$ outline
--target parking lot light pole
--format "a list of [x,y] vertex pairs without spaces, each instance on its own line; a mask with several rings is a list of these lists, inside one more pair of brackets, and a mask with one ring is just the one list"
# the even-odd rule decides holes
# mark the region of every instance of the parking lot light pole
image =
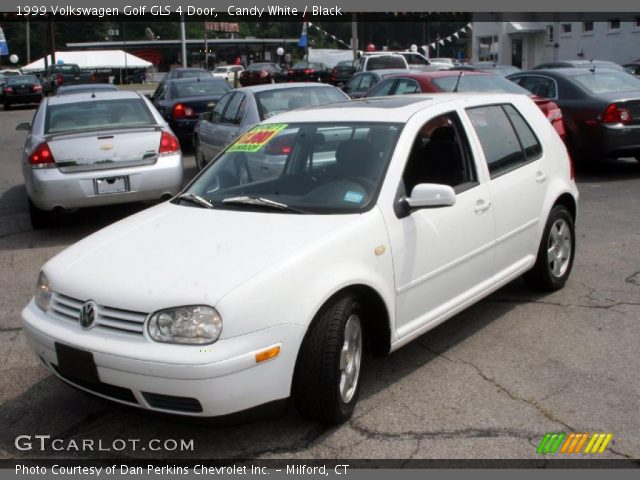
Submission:
[[187,63],[186,42],[186,36],[185,29],[184,14],[181,15],[180,24],[181,46],[182,63],[182,67],[187,67]]

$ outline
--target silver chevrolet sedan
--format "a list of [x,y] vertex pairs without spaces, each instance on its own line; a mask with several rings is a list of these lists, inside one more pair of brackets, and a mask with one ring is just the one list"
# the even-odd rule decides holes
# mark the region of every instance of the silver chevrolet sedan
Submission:
[[169,198],[179,192],[183,177],[182,155],[178,141],[167,124],[147,99],[138,93],[125,91],[105,92],[96,90],[92,92],[46,98],[41,103],[33,118],[33,124],[23,123],[17,126],[17,130],[28,130],[22,157],[23,172],[29,201],[31,221],[34,228],[45,228],[53,224],[59,211],[88,207]]

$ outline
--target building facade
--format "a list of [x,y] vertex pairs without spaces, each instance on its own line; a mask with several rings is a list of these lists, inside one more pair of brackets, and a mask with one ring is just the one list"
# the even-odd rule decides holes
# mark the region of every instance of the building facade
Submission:
[[559,17],[533,22],[527,20],[535,19],[535,14],[526,14],[526,21],[516,21],[511,14],[508,21],[501,21],[500,14],[493,15],[497,21],[487,21],[487,14],[474,15],[473,30],[473,62],[492,61],[499,64],[513,65],[524,70],[532,68],[541,63],[565,60],[607,60],[622,64],[640,60],[640,15],[623,17],[612,14],[605,20],[566,21]]

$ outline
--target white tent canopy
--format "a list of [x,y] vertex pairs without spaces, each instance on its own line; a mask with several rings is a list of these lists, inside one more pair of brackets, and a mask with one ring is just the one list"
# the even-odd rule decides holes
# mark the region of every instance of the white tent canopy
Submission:
[[[92,50],[90,51],[57,51],[55,55],[56,63],[76,64],[82,69],[109,69],[132,68],[148,68],[153,64],[121,50]],[[44,57],[22,68],[23,71],[40,71],[45,69]],[[51,56],[47,55],[48,64],[51,64]]]

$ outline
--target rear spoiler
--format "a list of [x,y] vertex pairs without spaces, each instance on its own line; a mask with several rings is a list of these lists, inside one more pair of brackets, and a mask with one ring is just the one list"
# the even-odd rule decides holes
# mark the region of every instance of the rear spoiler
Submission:
[[54,140],[63,137],[79,137],[88,136],[88,134],[107,135],[124,131],[146,130],[153,129],[157,131],[161,131],[164,129],[164,125],[152,124],[144,124],[140,125],[122,126],[104,129],[102,128],[89,127],[81,129],[44,134],[43,138],[47,141]]

